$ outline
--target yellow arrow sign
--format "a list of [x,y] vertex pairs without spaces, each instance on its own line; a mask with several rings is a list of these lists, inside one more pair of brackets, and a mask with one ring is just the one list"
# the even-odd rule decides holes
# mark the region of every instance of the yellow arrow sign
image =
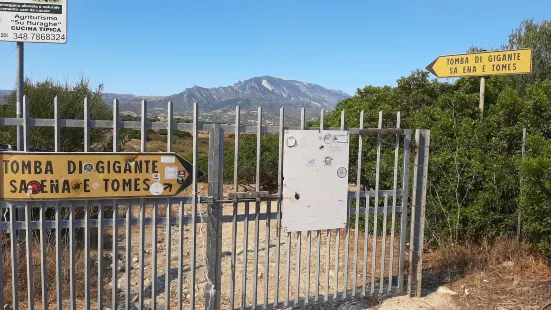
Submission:
[[[192,183],[192,176],[193,166],[174,153],[36,153],[2,152],[0,156],[0,198],[8,200],[50,200],[73,199],[152,197],[176,196]],[[203,172],[198,170],[197,179],[203,176]]]
[[521,49],[517,50],[508,50],[492,52],[487,52],[442,56],[438,57],[425,68],[439,78],[454,77],[486,76],[495,75],[520,74],[531,73],[532,67],[532,53],[531,49]]

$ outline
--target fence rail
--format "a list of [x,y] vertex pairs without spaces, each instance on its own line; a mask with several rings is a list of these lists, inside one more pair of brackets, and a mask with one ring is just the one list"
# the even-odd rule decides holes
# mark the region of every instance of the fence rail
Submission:
[[[320,112],[320,128],[307,127],[303,108],[300,127],[291,129],[316,130],[347,130],[358,137],[356,188],[348,192],[348,224],[345,229],[291,233],[281,230],[281,209],[283,150],[283,133],[286,128],[284,108],[280,110],[280,126],[263,126],[263,112],[259,107],[257,126],[240,126],[240,108],[236,108],[235,124],[223,125],[198,123],[199,108],[194,104],[193,123],[174,123],[173,104],[168,102],[168,122],[147,122],[147,103],[143,100],[140,121],[120,121],[118,99],[113,101],[113,120],[90,120],[90,102],[85,98],[83,119],[60,119],[60,100],[54,99],[54,119],[30,119],[28,98],[24,97],[22,118],[0,118],[0,126],[20,126],[24,131],[17,144],[20,151],[30,152],[29,132],[31,127],[54,127],[55,153],[61,150],[61,128],[84,128],[84,152],[90,152],[90,128],[112,129],[114,153],[119,151],[119,129],[140,129],[140,152],[147,152],[146,130],[167,129],[167,152],[173,152],[173,130],[190,131],[193,137],[193,182],[189,196],[153,199],[106,199],[54,201],[0,201],[0,256],[3,260],[0,267],[0,305],[9,300],[13,309],[34,309],[36,302],[43,309],[64,307],[89,309],[106,307],[130,309],[134,303],[141,309],[147,304],[154,309],[162,303],[168,308],[245,309],[271,309],[363,297],[383,297],[405,293],[405,283],[410,294],[418,293],[421,285],[423,230],[430,131],[415,130],[413,196],[409,202],[410,158],[412,150],[412,130],[400,128],[400,116],[398,112],[395,128],[383,128],[381,112],[377,128],[365,128],[363,111],[359,117],[360,128],[346,128],[343,110],[340,128],[326,128],[324,123],[325,111]],[[257,134],[255,193],[260,193],[261,136],[270,133],[279,134],[278,192],[249,199],[238,195],[240,139],[242,133]],[[198,131],[209,131],[209,152],[208,193],[198,192]],[[382,189],[380,178],[384,136],[395,136],[391,189]],[[376,137],[375,186],[367,190],[361,189],[362,173],[368,169],[363,154],[363,142]],[[223,188],[224,133],[234,133],[234,180],[232,189]],[[406,252],[406,239],[409,232],[411,248]],[[412,222],[408,231],[408,213]]]

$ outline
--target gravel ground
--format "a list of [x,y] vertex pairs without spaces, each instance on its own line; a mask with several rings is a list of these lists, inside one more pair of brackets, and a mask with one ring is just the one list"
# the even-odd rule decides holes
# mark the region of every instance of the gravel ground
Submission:
[[[259,220],[257,226],[255,222],[256,208],[261,216],[267,212],[268,206],[275,214],[277,206],[275,202],[270,205],[250,203],[247,208],[251,216],[246,229],[244,221],[238,221],[235,246],[235,279],[232,279],[233,227],[231,221],[222,225],[222,257],[221,302],[224,309],[231,308],[231,296],[235,297],[233,301],[236,308],[256,304],[273,303],[277,297],[278,301],[294,300],[308,296],[313,299],[317,296],[332,296],[345,290],[345,274],[347,290],[352,290],[355,282],[357,291],[362,291],[365,276],[367,292],[371,291],[371,282],[375,283],[373,290],[378,291],[382,269],[384,270],[384,278],[388,281],[390,254],[393,254],[392,274],[395,285],[398,272],[398,227],[400,216],[396,216],[395,249],[390,249],[391,237],[385,238],[386,247],[385,264],[383,269],[381,263],[383,240],[380,233],[381,226],[379,221],[379,238],[377,238],[376,273],[372,275],[373,236],[368,236],[367,263],[364,258],[364,234],[359,231],[357,243],[352,223],[349,236],[350,241],[347,246],[347,229],[340,230],[336,249],[337,231],[333,230],[328,240],[328,231],[297,234],[278,230],[276,220]],[[176,308],[178,301],[178,273],[180,246],[180,230],[178,225],[170,225],[167,235],[166,224],[162,223],[167,211],[165,206],[158,206],[157,211],[162,224],[157,225],[156,239],[151,225],[146,226],[144,232],[144,296],[146,305],[152,305],[152,298],[156,298],[158,310],[166,308],[165,283],[168,274],[170,289],[170,308]],[[195,286],[192,282],[192,225],[186,225],[183,233],[182,266],[183,276],[182,295],[184,306],[188,309],[195,290],[195,307],[201,309],[205,305],[204,289],[207,282],[205,249],[207,232],[207,225],[198,222],[196,229]],[[127,276],[130,277],[130,299],[132,306],[137,304],[140,287],[140,226],[132,226],[129,261],[130,269],[126,265],[126,228],[121,224],[117,234],[118,253],[116,264],[119,307],[124,307]],[[104,284],[103,303],[107,310],[111,307],[112,277],[112,227],[104,230]],[[90,274],[92,289],[90,298],[92,307],[97,309],[97,250],[94,245],[89,252],[92,265]],[[83,287],[83,249],[76,248],[77,287]],[[48,299],[51,308],[56,306],[55,287],[52,283]],[[84,309],[84,293],[79,291],[76,296],[78,309]],[[223,207],[223,215],[232,216],[234,208],[232,203]],[[207,183],[199,183],[198,188],[200,195],[207,196]],[[131,210],[132,218],[139,218],[140,206],[133,206]],[[48,261],[48,272],[55,276],[55,261]],[[238,214],[244,214],[247,207],[246,203],[240,203],[237,208]],[[67,274],[69,263],[68,257],[62,261],[63,274]],[[153,216],[153,206],[146,206],[146,219]],[[184,205],[184,215],[191,216],[191,205]],[[205,214],[207,205],[198,205],[198,214]],[[179,216],[179,206],[173,206],[171,212],[172,216]],[[25,307],[26,294],[20,296],[21,307]],[[97,230],[91,229],[91,240],[96,240]],[[63,294],[64,304],[70,305],[68,294]],[[122,206],[118,215],[124,219],[126,211]],[[225,194],[233,191],[232,186],[224,186]],[[35,309],[41,309],[38,294]],[[153,245],[152,240],[156,240],[156,250]],[[234,281],[234,293],[230,290]],[[302,246],[297,246],[300,237]],[[20,274],[21,279],[25,279],[25,274]],[[40,262],[37,255],[35,264]],[[182,195],[190,195],[189,190]],[[354,260],[356,250],[358,259]],[[319,272],[319,281],[315,276]]]

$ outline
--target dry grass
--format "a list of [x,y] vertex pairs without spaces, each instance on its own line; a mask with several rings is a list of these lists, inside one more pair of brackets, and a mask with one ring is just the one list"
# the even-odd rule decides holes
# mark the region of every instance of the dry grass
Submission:
[[451,245],[425,255],[425,266],[424,285],[430,287],[446,284],[458,293],[457,301],[462,309],[539,309],[551,300],[551,268],[547,260],[533,253],[527,245],[510,239],[501,239],[491,242],[486,242],[478,246],[465,246]]
[[[48,237],[46,252],[46,299],[51,306],[57,302],[56,292],[56,254],[55,243]],[[21,309],[27,309],[27,297],[28,289],[26,251],[24,242],[17,245],[17,268],[18,298]],[[43,266],[41,262],[39,241],[34,238],[31,263],[33,275],[32,281],[35,299],[35,307],[41,305],[42,295],[42,284],[41,275]],[[85,276],[85,257],[81,242],[77,242],[74,261],[75,285],[76,299],[82,301],[84,297],[85,286],[84,282]],[[61,293],[65,304],[70,298],[70,256],[69,241],[65,237],[62,242],[61,255]],[[4,294],[4,303],[11,305],[13,300],[12,287],[12,263],[10,255],[11,248],[6,244],[3,252],[4,256],[3,261],[4,272],[3,276],[4,284],[3,290]],[[90,255],[90,291],[92,295],[97,295],[98,288],[97,251],[97,240],[96,245],[91,248]],[[111,264],[112,260],[110,254],[104,253],[104,263],[106,266]],[[107,283],[111,274],[109,270],[104,270],[104,283]],[[104,299],[109,301],[111,297],[111,292],[105,289],[104,294]],[[105,247],[109,247],[112,241],[108,233],[106,237]]]

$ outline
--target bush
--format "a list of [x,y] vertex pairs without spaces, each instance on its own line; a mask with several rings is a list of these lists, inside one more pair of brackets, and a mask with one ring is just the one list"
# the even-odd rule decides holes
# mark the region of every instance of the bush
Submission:
[[[276,191],[278,186],[278,162],[279,136],[275,134],[262,135],[261,144],[260,180],[261,190]],[[257,139],[256,135],[243,135],[241,141],[239,163],[239,175],[240,183],[249,184],[256,184],[256,162]],[[233,179],[233,170],[232,168],[231,173],[232,181]],[[230,175],[225,174],[227,178]],[[232,160],[233,163],[233,156],[231,156]]]
[[[192,138],[193,136],[192,134],[186,131],[173,130],[173,136],[179,138],[179,139]],[[166,135],[166,132],[165,133]]]
[[[103,101],[102,96],[103,85],[99,85],[95,91],[91,89],[87,80],[82,79],[73,85],[59,83],[49,79],[41,82],[34,82],[29,79],[25,80],[25,94],[29,101],[30,118],[54,119],[54,100],[57,95],[60,105],[60,115],[62,119],[83,119],[84,109],[84,98],[88,98],[90,106],[90,119],[95,120],[112,120],[111,108]],[[61,128],[61,151],[68,152],[84,151],[84,130],[80,128]],[[48,150],[54,150],[54,127],[31,127],[30,132],[30,147]],[[90,132],[90,140],[93,151],[104,151],[112,149],[112,137],[109,130],[93,128]],[[0,105],[0,117],[15,117],[16,111],[16,93],[12,92],[7,98],[7,105]],[[16,131],[14,126],[0,126],[0,143],[16,145]]]
[[551,141],[545,139],[540,136],[529,136],[528,141],[528,156],[521,164],[522,190],[521,200],[522,212],[524,219],[524,234],[541,251],[548,257],[551,257],[551,158],[547,155],[551,153]]

